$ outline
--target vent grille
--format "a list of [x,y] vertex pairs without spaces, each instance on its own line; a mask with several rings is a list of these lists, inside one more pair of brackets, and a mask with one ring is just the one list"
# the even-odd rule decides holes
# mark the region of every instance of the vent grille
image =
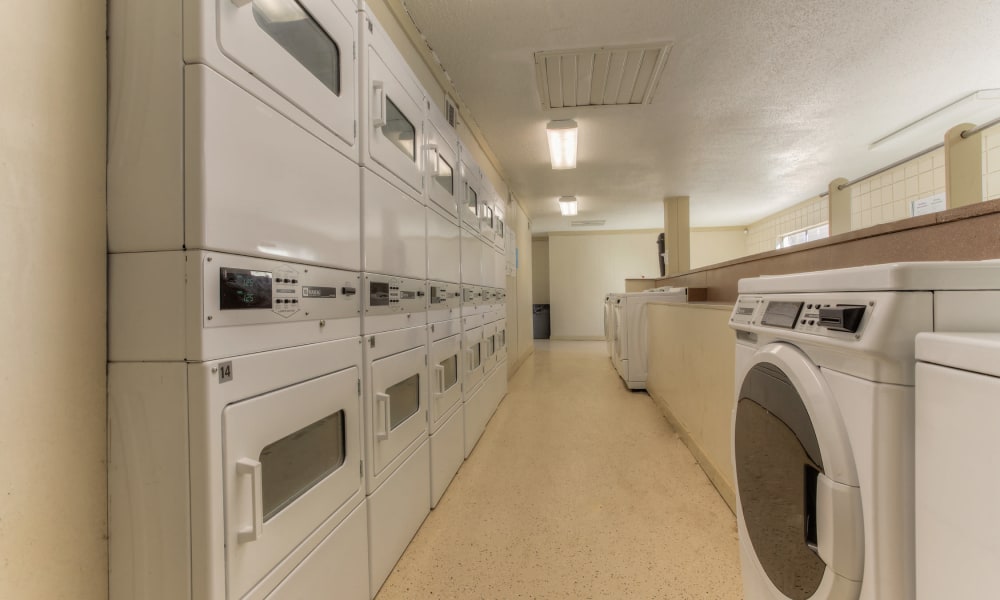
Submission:
[[457,126],[457,109],[455,103],[450,97],[446,96],[445,99],[445,116],[448,123],[450,125],[454,128]]
[[534,56],[540,98],[543,109],[570,107],[651,104],[670,51],[669,42],[638,46],[604,47],[564,51],[548,51],[536,52]]
[[602,226],[606,224],[606,220],[600,220],[595,219],[591,220],[577,220],[571,221],[571,227],[581,227]]

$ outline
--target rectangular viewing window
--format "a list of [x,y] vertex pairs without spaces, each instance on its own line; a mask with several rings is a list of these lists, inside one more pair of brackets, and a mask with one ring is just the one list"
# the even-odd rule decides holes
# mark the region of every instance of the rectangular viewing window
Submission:
[[341,91],[340,54],[339,47],[296,0],[254,0],[252,10],[255,21],[262,29],[325,86],[338,97]]
[[485,342],[486,346],[486,356],[489,357],[495,354],[496,343],[495,340],[495,336],[491,336],[486,338]]
[[438,159],[438,163],[436,172],[433,178],[435,182],[448,192],[449,195],[454,196],[454,180],[452,167],[443,157],[439,156]]
[[458,378],[458,355],[452,355],[440,363],[444,368],[444,384],[442,392],[447,391],[457,384]]
[[261,475],[264,521],[269,520],[307,491],[342,466],[346,458],[345,413],[341,410],[282,438],[264,447],[260,452]]
[[478,195],[474,189],[469,185],[467,198],[466,207],[473,215],[478,215]]
[[381,128],[384,136],[412,160],[416,161],[415,145],[416,131],[414,126],[391,100],[386,96],[386,123]]
[[414,375],[388,388],[385,393],[389,396],[390,420],[390,428],[395,429],[418,411],[419,407],[419,373]]
[[475,369],[479,367],[482,362],[481,349],[481,345],[477,343],[471,348],[472,352],[472,364],[470,369]]

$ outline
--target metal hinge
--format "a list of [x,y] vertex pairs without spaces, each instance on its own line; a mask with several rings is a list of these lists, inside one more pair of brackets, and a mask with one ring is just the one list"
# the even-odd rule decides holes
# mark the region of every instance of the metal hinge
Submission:
[[364,476],[364,465],[363,461],[359,461],[359,474],[362,479]]
[[361,395],[361,381],[359,378],[357,381],[357,388],[359,399]]

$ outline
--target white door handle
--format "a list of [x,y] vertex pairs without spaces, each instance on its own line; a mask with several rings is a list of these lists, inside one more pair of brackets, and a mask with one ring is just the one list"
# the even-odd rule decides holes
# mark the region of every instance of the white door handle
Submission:
[[382,127],[387,124],[386,113],[386,100],[384,88],[384,83],[381,81],[373,81],[373,100],[376,104],[372,107],[374,112],[373,123],[374,127]]
[[240,528],[237,537],[238,543],[245,543],[255,541],[261,537],[263,532],[262,479],[261,462],[248,458],[242,458],[236,462],[236,473],[241,476],[248,475],[251,479],[251,487],[253,522],[249,527]]
[[435,397],[440,397],[445,390],[444,380],[445,370],[444,366],[440,364],[435,364],[434,367],[435,375],[438,382],[438,393],[435,394]]
[[437,176],[440,175],[440,156],[436,145],[432,144],[429,144],[424,146],[426,152],[425,157],[427,164],[426,168],[428,173],[433,176]]
[[389,438],[390,424],[390,395],[382,393],[375,393],[376,411],[381,404],[383,417],[382,422],[382,431],[376,431],[376,438],[380,440],[386,440]]

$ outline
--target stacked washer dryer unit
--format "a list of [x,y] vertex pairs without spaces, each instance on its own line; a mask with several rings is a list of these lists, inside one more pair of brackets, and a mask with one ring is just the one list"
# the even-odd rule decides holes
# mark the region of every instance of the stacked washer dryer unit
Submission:
[[630,389],[645,389],[647,376],[647,305],[651,303],[683,303],[688,301],[688,289],[667,287],[639,292],[620,294],[614,297],[611,310],[613,340],[611,346],[611,354],[614,365],[621,378]]
[[[503,343],[506,348],[506,327],[498,325],[505,312],[505,294],[500,291],[506,276],[506,259],[500,248],[505,248],[506,232],[502,223],[502,202],[469,154],[461,151],[460,160],[462,178],[463,200],[461,204],[461,244],[463,367],[464,420],[465,426],[465,457],[469,455],[485,429],[486,425],[506,391],[506,369],[504,368],[502,385],[496,378],[498,359],[496,351],[498,331],[502,330]],[[498,220],[498,207],[501,215]]]
[[736,478],[741,558],[746,599],[816,598],[909,599],[914,597],[914,339],[920,331],[1000,331],[1000,316],[983,308],[1000,302],[1000,280],[1000,262],[904,263],[742,280],[730,325],[736,330],[736,403],[733,415],[733,456]]
[[457,134],[439,111],[431,108],[426,125],[425,161],[427,180],[427,263],[429,283],[427,332],[430,356],[428,379],[430,386],[429,423],[430,433],[430,465],[431,507],[435,507],[464,459],[464,420],[462,396],[463,361],[461,319],[460,200],[462,196],[459,175],[459,150]]
[[[191,0],[184,2],[111,2],[109,9],[109,444],[110,598],[217,600],[241,597],[301,598],[315,589],[337,589],[344,598],[368,598],[367,511],[362,471],[360,268],[356,68],[351,49],[358,39],[354,1],[249,3],[224,0]],[[309,39],[317,54],[305,58],[296,39]]]
[[364,313],[363,318],[365,438],[371,592],[374,596],[430,510],[430,467],[427,310],[427,216],[424,168],[424,124],[427,107],[426,95],[379,22],[364,3],[358,14],[360,37],[360,140]]

